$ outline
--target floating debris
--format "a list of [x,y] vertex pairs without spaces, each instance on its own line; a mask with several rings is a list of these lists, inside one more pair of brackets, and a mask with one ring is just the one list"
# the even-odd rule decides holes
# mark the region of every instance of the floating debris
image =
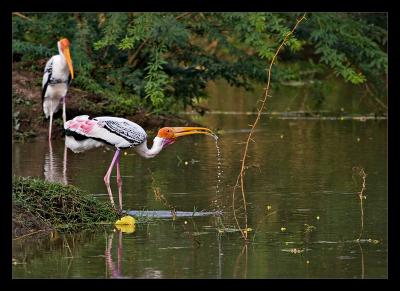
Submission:
[[347,256],[338,256],[337,259],[344,260],[355,259],[355,257]]
[[134,217],[127,215],[129,216],[125,216],[115,222],[115,225],[117,229],[124,233],[128,233],[129,234],[134,232],[135,230],[135,225],[136,221]]
[[312,225],[304,224],[305,228],[305,232],[308,233],[310,233],[316,229],[316,227]]
[[283,249],[280,251],[292,253],[295,254],[299,254],[304,252],[304,249],[291,248],[289,249]]

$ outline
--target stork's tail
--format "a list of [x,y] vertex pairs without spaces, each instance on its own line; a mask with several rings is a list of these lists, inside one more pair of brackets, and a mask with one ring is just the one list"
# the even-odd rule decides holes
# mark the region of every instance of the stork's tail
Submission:
[[76,121],[81,122],[87,120],[89,120],[89,115],[79,115],[81,116],[77,116],[72,119],[67,121],[67,122],[64,123],[64,129],[66,130],[70,128],[71,124],[75,123]]

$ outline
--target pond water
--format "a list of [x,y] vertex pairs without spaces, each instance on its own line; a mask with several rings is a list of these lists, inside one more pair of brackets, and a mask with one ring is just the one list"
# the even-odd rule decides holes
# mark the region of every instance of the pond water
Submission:
[[[248,206],[249,242],[244,245],[232,215],[232,188],[239,172],[243,143],[255,116],[235,114],[207,114],[195,120],[206,126],[220,131],[218,144],[221,156],[218,160],[215,141],[209,136],[191,136],[181,139],[153,159],[145,160],[131,151],[124,152],[121,161],[121,173],[123,177],[123,205],[126,210],[168,210],[171,205],[178,211],[207,211],[222,210],[223,216],[185,217],[144,220],[137,224],[133,233],[122,233],[110,226],[85,231],[72,235],[53,233],[39,241],[13,241],[13,278],[288,278],[387,278],[388,227],[387,216],[387,120],[320,120],[282,119],[263,116],[254,136],[255,141],[250,148],[245,183]],[[65,156],[63,140],[53,140],[51,152],[47,141],[38,139],[31,143],[13,143],[13,175],[34,176],[75,185],[92,193],[100,200],[109,201],[103,177],[113,156],[113,151],[98,149],[77,155],[69,151]],[[360,206],[358,193],[361,189],[361,178],[351,170],[356,166],[364,169],[367,174],[364,207],[364,231],[360,242],[355,241],[360,233]],[[117,191],[114,171],[111,182],[114,195]],[[157,193],[166,197],[164,202],[157,198]],[[235,111],[248,110],[235,107]]]

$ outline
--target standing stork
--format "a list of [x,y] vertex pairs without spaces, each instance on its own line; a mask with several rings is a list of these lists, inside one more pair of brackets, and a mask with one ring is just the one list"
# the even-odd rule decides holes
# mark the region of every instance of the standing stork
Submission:
[[117,170],[117,180],[119,199],[119,211],[122,212],[122,181],[120,173],[120,155],[122,149],[134,148],[139,155],[145,158],[152,158],[159,154],[162,149],[169,145],[174,143],[178,137],[194,134],[206,134],[215,137],[217,136],[209,129],[201,127],[167,127],[161,128],[156,136],[150,149],[147,146],[147,135],[143,128],[137,124],[124,118],[114,117],[97,117],[90,120],[88,115],[82,115],[66,122],[64,126],[66,137],[65,141],[66,147],[76,153],[79,153],[90,149],[102,146],[111,146],[117,150],[106,173],[104,179],[112,206],[115,208],[112,192],[110,186],[110,176],[115,163]]
[[64,38],[57,42],[59,53],[60,54],[52,56],[46,64],[43,77],[42,86],[42,101],[44,113],[47,119],[50,115],[49,128],[49,134],[48,139],[51,140],[53,114],[57,112],[62,101],[63,105],[63,122],[66,122],[66,108],[65,100],[68,89],[72,79],[74,79],[74,74],[70,52],[70,43],[68,39]]

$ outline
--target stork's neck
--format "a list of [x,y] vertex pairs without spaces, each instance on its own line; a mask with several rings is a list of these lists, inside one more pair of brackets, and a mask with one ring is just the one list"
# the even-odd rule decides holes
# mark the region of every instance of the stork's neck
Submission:
[[149,149],[147,146],[147,140],[146,140],[141,144],[136,147],[135,148],[137,153],[143,157],[146,158],[152,158],[159,154],[163,147],[163,139],[158,137],[155,137],[153,141],[153,144],[151,148]]

